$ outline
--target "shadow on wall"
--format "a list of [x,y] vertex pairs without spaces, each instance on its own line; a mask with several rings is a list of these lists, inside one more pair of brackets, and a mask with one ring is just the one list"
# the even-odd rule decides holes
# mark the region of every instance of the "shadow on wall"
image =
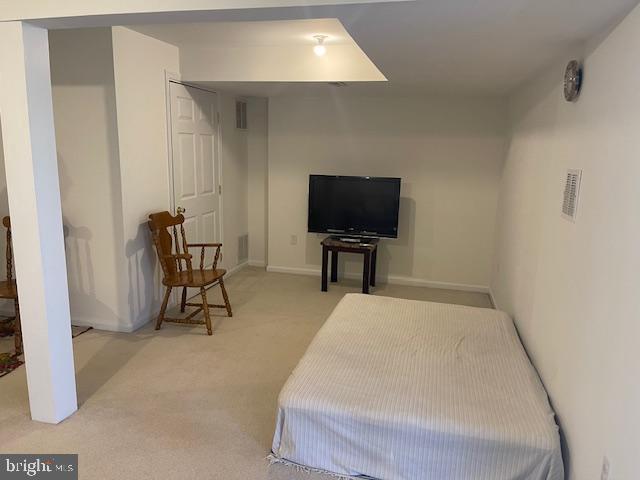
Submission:
[[115,311],[97,298],[91,246],[93,235],[88,227],[72,225],[63,215],[63,225],[68,275],[69,298],[73,324],[94,326],[97,318],[102,323],[111,323],[115,326],[121,322]]
[[127,258],[127,263],[129,283],[128,306],[132,326],[136,328],[150,321],[155,314],[155,307],[159,305],[161,294],[158,267],[153,249],[151,235],[147,223],[145,222],[138,226],[136,237],[127,241],[125,249],[125,254]]
[[[118,325],[120,320],[116,311],[108,305],[98,299],[95,278],[92,245],[94,238],[92,230],[88,227],[75,225],[63,214],[62,218],[65,247],[70,308],[72,323],[79,325],[102,326],[96,324],[96,320],[105,325],[111,324]],[[58,166],[61,202],[63,203],[74,183],[66,170],[63,156],[58,151]]]
[[[411,276],[413,272],[414,256],[416,204],[414,199],[407,197],[400,197],[398,239],[381,239],[378,249],[377,264],[377,277],[379,281],[385,283],[390,275]],[[320,243],[327,234],[315,234],[311,233],[306,236],[305,255],[306,264],[321,269],[322,249]],[[344,278],[345,273],[358,276],[362,274],[362,255],[340,253],[339,258],[339,277]],[[403,257],[401,263],[393,260],[395,249],[402,250]],[[410,186],[403,184],[403,190]]]

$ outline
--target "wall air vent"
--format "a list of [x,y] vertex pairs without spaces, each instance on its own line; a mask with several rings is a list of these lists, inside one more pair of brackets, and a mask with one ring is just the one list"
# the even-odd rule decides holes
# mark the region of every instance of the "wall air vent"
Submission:
[[247,128],[247,102],[240,100],[236,100],[236,128],[246,130]]
[[238,237],[238,263],[244,263],[248,258],[248,251],[249,247],[248,243],[249,239],[248,238],[248,234],[246,234]]
[[349,85],[345,82],[341,82],[338,81],[334,82],[328,82],[329,85],[336,87],[346,87]]
[[577,210],[582,171],[581,170],[569,169],[567,173],[563,200],[562,213],[563,217],[571,221],[575,221]]

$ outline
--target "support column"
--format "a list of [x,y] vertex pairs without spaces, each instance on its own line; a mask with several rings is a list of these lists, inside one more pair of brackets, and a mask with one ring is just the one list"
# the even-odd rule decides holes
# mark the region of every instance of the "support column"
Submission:
[[77,410],[77,402],[68,292],[53,114],[47,30],[22,22],[0,23],[0,117],[5,159],[5,165],[24,346],[24,350],[31,415],[34,420],[57,424]]

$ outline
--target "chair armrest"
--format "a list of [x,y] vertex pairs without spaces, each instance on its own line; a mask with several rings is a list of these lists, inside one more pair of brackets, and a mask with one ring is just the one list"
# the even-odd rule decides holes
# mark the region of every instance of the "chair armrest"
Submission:
[[201,248],[200,263],[200,269],[202,270],[204,269],[205,253],[205,249],[208,247],[212,247],[216,248],[212,269],[216,269],[218,261],[221,257],[221,251],[222,243],[194,243],[192,244],[187,244],[187,248],[193,247],[197,247]]
[[178,259],[187,260],[191,260],[193,256],[190,254],[173,254],[169,255],[163,255],[163,258],[169,259],[180,260]]

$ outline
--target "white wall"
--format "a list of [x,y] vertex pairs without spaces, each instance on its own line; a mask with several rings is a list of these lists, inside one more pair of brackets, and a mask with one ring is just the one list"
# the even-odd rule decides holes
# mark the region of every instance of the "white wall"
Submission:
[[268,99],[252,97],[248,99],[247,115],[248,119],[248,218],[249,246],[249,263],[254,266],[266,266],[267,260],[267,210],[268,200],[267,179],[268,157]]
[[248,235],[248,193],[247,189],[248,173],[248,130],[236,129],[236,116],[235,112],[236,96],[223,92],[219,97],[219,101],[221,117],[221,144],[223,193],[222,197],[223,219],[223,233],[222,266],[231,269],[246,262],[248,258],[243,258],[239,253],[239,237]]
[[118,261],[122,256],[122,216],[114,83],[111,29],[69,30],[50,31],[50,57],[58,160],[72,320],[77,324],[120,324],[122,315],[119,308],[122,289],[118,288],[123,265]]
[[[637,455],[640,442],[640,357],[638,346],[640,335],[640,248],[640,138],[638,131],[640,124],[640,67],[635,54],[640,46],[640,8],[636,10],[600,44],[587,50],[585,61],[585,84],[581,98],[573,105],[562,100],[562,75],[568,57],[524,88],[511,102],[513,131],[501,188],[492,290],[498,306],[513,315],[527,348],[545,384],[564,433],[569,478],[579,480],[599,477],[604,454],[611,460],[611,479],[638,478]],[[561,218],[564,181],[567,168],[584,169],[576,223]]]
[[113,53],[122,192],[124,255],[120,260],[126,267],[126,276],[122,280],[127,289],[122,308],[133,330],[148,321],[158,312],[161,301],[160,276],[147,223],[149,213],[169,209],[170,196],[168,175],[169,167],[165,83],[165,70],[174,73],[179,73],[179,53],[177,47],[122,27],[114,27],[112,31],[113,39]]
[[[506,106],[501,100],[468,98],[360,97],[346,93],[324,98],[274,97],[269,101],[269,223],[268,258],[270,270],[318,272],[321,261],[320,236],[307,234],[307,198],[309,173],[402,177],[399,239],[382,241],[378,259],[379,277],[402,283],[445,285],[450,284],[477,289],[487,289],[490,276],[498,185],[504,158]],[[353,257],[347,264],[348,271],[361,273],[361,258]],[[297,235],[298,245],[290,245],[291,235]]]
[[[113,27],[114,66],[122,185],[125,251],[127,270],[127,298],[123,307],[134,328],[144,324],[157,314],[161,301],[160,274],[147,225],[148,213],[169,209],[171,195],[168,177],[169,167],[166,112],[165,71],[179,74],[179,48],[123,27]],[[248,132],[235,129],[235,96],[228,94],[219,94],[219,107],[221,118],[221,157],[223,186],[223,256],[221,265],[230,270],[247,260],[238,256],[238,237],[248,234],[247,178],[248,174]]]
[[[157,315],[161,299],[160,274],[146,222],[150,212],[169,209],[170,192],[169,188],[165,82],[165,70],[179,74],[179,53],[176,47],[122,27],[110,29],[64,30],[51,32],[51,57],[54,107],[69,279],[72,322],[109,330],[132,331]],[[223,266],[231,270],[247,259],[238,259],[238,237],[248,234],[248,183],[249,132],[235,129],[235,96],[222,93],[220,105],[222,123],[221,130],[222,173],[224,186],[223,205]],[[8,213],[5,176],[0,176],[0,215]],[[0,305],[3,313],[13,311],[10,305]],[[4,235],[0,235],[0,247],[4,249]]]
[[[118,281],[119,243],[114,240],[121,234],[122,220],[120,210],[119,170],[115,108],[113,67],[110,28],[67,31],[51,31],[49,35],[52,88],[66,252],[71,314],[74,324],[120,324]],[[0,218],[9,214],[3,158],[0,149]],[[3,315],[13,312],[12,302],[3,302],[0,306]],[[5,233],[2,227],[0,250],[5,255]],[[0,263],[1,275],[5,274],[5,261]]]

